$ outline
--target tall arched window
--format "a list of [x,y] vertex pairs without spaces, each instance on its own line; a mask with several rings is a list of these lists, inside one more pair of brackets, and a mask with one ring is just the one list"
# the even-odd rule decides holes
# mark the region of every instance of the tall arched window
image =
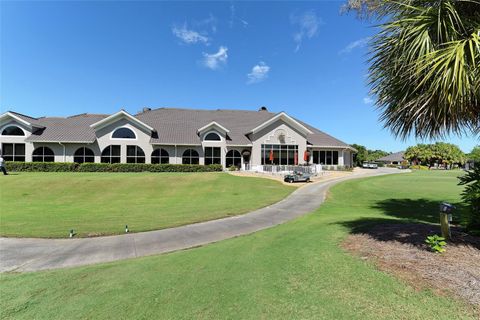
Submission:
[[192,149],[188,149],[184,151],[182,158],[182,164],[199,164],[199,155],[197,151]]
[[2,131],[2,135],[11,136],[25,136],[25,134],[23,130],[20,127],[12,125],[7,127]]
[[74,156],[74,162],[79,163],[93,163],[94,161],[94,152],[90,149],[86,147],[81,147],[75,151]]
[[127,145],[127,163],[145,163],[145,154],[143,150],[138,146],[133,145],[129,145],[128,147]]
[[206,141],[221,141],[221,138],[220,137],[217,133],[211,132],[207,134],[204,139]]
[[231,150],[227,152],[226,157],[226,167],[228,168],[232,166],[240,167],[241,165],[241,155],[239,151],[235,150]]
[[103,150],[101,156],[101,162],[104,163],[120,163],[121,159],[120,154],[120,145],[110,145]]
[[168,164],[169,162],[169,156],[168,152],[164,149],[156,149],[152,152],[151,159],[151,163],[154,164]]
[[46,147],[38,147],[33,151],[32,156],[32,161],[35,162],[54,162],[54,153],[50,148]]
[[123,127],[115,130],[112,135],[112,138],[117,139],[136,139],[136,135],[135,134],[131,129],[124,127]]

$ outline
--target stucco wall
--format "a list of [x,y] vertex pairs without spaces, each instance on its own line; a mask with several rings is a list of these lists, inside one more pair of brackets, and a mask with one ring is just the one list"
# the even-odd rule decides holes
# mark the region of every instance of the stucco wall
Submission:
[[[251,138],[252,140],[252,150],[251,165],[261,165],[261,144],[277,144],[294,145],[298,145],[298,158],[299,164],[304,164],[303,155],[306,149],[306,137],[301,133],[297,131],[289,126],[283,121],[279,119],[279,120],[273,123],[267,127],[256,133],[252,134]],[[283,142],[278,139],[279,130],[282,130],[285,135],[285,141]]]

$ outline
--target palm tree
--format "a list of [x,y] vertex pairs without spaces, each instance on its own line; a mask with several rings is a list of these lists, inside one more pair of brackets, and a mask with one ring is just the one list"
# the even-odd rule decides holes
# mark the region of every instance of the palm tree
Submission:
[[377,97],[376,104],[381,113],[380,118],[395,135],[404,138],[412,134],[420,138],[432,138],[441,137],[451,133],[461,134],[467,132],[478,134],[480,130],[480,0],[349,0],[346,8],[356,10],[363,16],[375,15],[386,22],[380,25],[381,30],[371,41],[370,75],[371,93]]

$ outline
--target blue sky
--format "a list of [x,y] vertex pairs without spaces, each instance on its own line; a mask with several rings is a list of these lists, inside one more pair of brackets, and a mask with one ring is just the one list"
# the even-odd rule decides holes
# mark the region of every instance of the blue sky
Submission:
[[[357,20],[354,15],[339,15],[340,1],[288,2],[171,2],[149,1],[142,2],[100,1],[7,2],[1,1],[1,61],[0,106],[2,111],[11,110],[35,116],[61,116],[82,113],[112,113],[122,108],[134,114],[143,107],[181,107],[207,109],[257,109],[264,104],[272,112],[285,111],[348,143],[360,143],[370,148],[397,151],[421,141],[396,139],[380,124],[366,85],[367,65],[367,40],[375,31],[371,24]],[[479,142],[478,137],[449,137],[447,141],[458,144],[465,152]]]

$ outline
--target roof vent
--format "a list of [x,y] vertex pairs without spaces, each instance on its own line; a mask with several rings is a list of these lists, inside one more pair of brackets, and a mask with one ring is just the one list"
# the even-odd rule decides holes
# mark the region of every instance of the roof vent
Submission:
[[268,110],[266,106],[261,106],[258,111],[268,111]]
[[143,107],[142,112],[147,112],[153,110],[151,108],[147,107]]

